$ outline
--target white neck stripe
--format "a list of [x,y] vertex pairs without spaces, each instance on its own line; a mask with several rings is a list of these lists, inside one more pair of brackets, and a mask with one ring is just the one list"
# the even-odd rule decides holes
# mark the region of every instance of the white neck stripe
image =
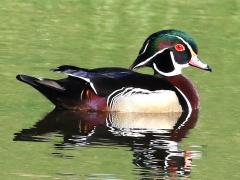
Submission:
[[177,129],[180,129],[183,125],[184,127],[184,125],[188,120],[191,115],[192,112],[192,108],[191,104],[188,99],[185,95],[180,89],[175,86],[176,89],[178,90],[185,100],[187,104],[188,108],[188,114],[184,122],[182,123],[181,124]]
[[165,48],[161,50],[156,52],[155,54],[148,58],[144,61],[136,65],[134,68],[136,68],[145,64],[148,62],[157,55],[161,53],[167,49],[168,48]]

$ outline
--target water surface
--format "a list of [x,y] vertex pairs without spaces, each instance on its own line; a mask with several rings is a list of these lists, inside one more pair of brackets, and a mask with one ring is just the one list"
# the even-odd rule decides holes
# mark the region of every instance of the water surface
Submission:
[[[73,0],[65,1],[51,0],[42,0],[10,1],[2,0],[0,6],[0,62],[1,100],[0,104],[1,142],[0,152],[1,156],[0,171],[2,179],[142,179],[146,178],[185,179],[239,179],[239,142],[240,137],[238,121],[239,111],[239,83],[238,65],[239,49],[239,8],[240,4],[237,0],[209,1],[204,0],[199,2],[185,1],[162,1],[152,0],[147,2],[139,0],[120,1],[102,0],[97,1]],[[162,129],[149,127],[148,131],[136,126],[133,120],[128,115],[109,119],[109,115],[103,114],[77,115],[70,112],[51,112],[55,109],[44,97],[31,88],[15,80],[16,74],[23,73],[45,77],[58,78],[63,76],[50,73],[48,69],[64,64],[69,64],[89,68],[108,66],[128,67],[135,58],[145,38],[152,33],[165,28],[174,28],[186,31],[193,35],[199,45],[200,57],[213,67],[214,73],[209,73],[190,68],[184,71],[197,86],[201,97],[201,108],[195,121],[189,126],[181,126],[182,121],[172,117],[173,128],[170,123]],[[174,134],[178,127],[185,128],[181,136]],[[129,126],[119,123],[115,118],[124,120]],[[175,164],[166,165],[167,159]],[[143,71],[149,73],[152,71]],[[67,119],[64,114],[67,113]]]

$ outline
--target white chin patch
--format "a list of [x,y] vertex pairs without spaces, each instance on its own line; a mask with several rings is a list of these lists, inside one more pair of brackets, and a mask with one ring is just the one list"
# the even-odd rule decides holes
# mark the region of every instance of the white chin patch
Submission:
[[153,66],[156,71],[160,74],[164,76],[173,76],[178,75],[182,73],[182,69],[190,66],[188,65],[190,64],[179,64],[176,62],[172,51],[170,51],[170,54],[171,58],[174,68],[174,70],[170,72],[167,72],[167,73],[160,70],[158,68],[156,64],[156,63],[153,62]]
[[175,68],[174,71],[168,72],[167,73],[162,71],[158,69],[157,65],[154,63],[153,62],[153,66],[156,71],[160,74],[164,76],[173,76],[181,74],[181,69],[180,71]]

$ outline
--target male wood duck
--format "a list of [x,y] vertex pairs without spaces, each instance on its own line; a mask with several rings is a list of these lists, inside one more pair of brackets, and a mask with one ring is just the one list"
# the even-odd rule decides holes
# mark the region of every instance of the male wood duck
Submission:
[[[115,67],[111,67],[91,69],[86,69],[68,65],[61,66],[52,70],[55,72],[65,73],[68,77],[64,79],[57,80],[38,78],[25,75],[17,75],[17,79],[26,83],[32,86],[39,91],[45,96],[59,109],[83,110],[90,111],[110,111],[131,112],[154,113],[162,113],[190,111],[199,108],[199,96],[191,81],[181,74],[181,69],[189,66],[193,66],[204,70],[211,71],[210,67],[199,60],[197,56],[198,52],[196,43],[187,33],[177,30],[163,30],[150,35],[145,41],[135,62],[131,65],[129,69]],[[136,72],[132,70],[144,66],[152,67],[155,71],[155,75],[149,75]]]

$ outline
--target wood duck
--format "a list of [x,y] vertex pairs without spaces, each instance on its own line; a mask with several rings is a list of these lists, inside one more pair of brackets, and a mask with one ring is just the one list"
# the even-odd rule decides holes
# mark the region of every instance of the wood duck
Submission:
[[[65,73],[68,77],[64,79],[57,80],[38,78],[25,75],[17,75],[17,79],[30,85],[39,91],[45,96],[59,109],[81,110],[88,111],[109,111],[130,112],[153,113],[162,113],[190,111],[199,108],[199,96],[194,86],[191,81],[181,74],[181,69],[189,66],[193,66],[204,70],[211,71],[210,67],[199,60],[197,56],[198,50],[195,42],[187,33],[177,30],[163,30],[150,35],[145,41],[141,49],[137,58],[129,69],[115,67],[111,67],[91,69],[86,69],[68,65],[64,65],[51,70],[57,72]],[[134,69],[146,66],[153,67],[155,75],[144,74],[133,71]]]

